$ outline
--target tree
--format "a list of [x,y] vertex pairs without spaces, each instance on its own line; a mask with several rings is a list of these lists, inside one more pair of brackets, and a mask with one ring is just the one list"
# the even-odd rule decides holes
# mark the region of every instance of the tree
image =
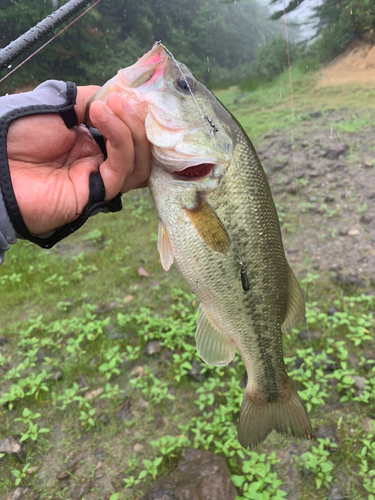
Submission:
[[[285,8],[285,12],[286,14],[293,11],[300,5],[305,1],[303,0],[290,0],[288,4]],[[272,20],[277,20],[281,18],[284,14],[284,9],[275,12],[271,17]],[[274,4],[280,4],[282,0],[271,0],[271,5]]]
[[[331,34],[340,33],[345,40],[354,36],[360,39],[375,43],[375,2],[372,0],[323,0],[322,4],[315,7],[315,15],[319,20],[318,33],[321,34],[327,29]],[[305,1],[303,0],[290,0],[285,10],[286,14],[295,10]],[[279,10],[271,16],[271,19],[278,19],[283,15],[284,10]],[[271,5],[281,4],[281,0],[270,0]],[[346,32],[345,36],[342,34]]]
[[[113,76],[119,69],[131,65],[151,47],[155,40],[161,40],[173,53],[177,59],[185,63],[206,83],[223,79],[236,81],[248,71],[257,51],[258,46],[266,42],[275,34],[281,33],[282,27],[268,20],[268,10],[255,0],[245,0],[232,4],[225,4],[218,0],[132,0],[103,0],[62,34],[2,84],[1,91],[12,91],[15,87],[34,86],[47,78],[70,79],[79,84],[97,83],[101,84]],[[51,12],[51,2],[43,0],[0,0],[0,45],[4,46],[27,30]]]
[[[256,54],[256,59],[253,64],[254,71],[256,75],[271,81],[278,75],[282,73],[288,66],[288,56],[286,48],[286,42],[284,36],[279,36],[272,39],[267,43],[259,47]],[[300,51],[298,45],[291,43],[289,45],[289,57],[291,64],[298,56]]]

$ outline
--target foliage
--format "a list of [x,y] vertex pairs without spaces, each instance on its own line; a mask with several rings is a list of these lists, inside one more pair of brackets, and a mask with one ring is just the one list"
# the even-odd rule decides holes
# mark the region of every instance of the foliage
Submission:
[[23,433],[20,439],[20,442],[24,441],[30,438],[31,440],[36,441],[39,435],[41,434],[50,432],[50,430],[46,428],[39,428],[38,424],[33,422],[33,420],[37,419],[42,415],[39,413],[34,413],[25,406],[22,413],[22,417],[16,418],[15,421],[20,421],[24,424],[29,426],[25,433]]
[[375,500],[375,424],[374,422],[372,429],[365,438],[361,440],[363,446],[360,453],[361,457],[360,471],[360,475],[364,478],[364,489],[369,493],[368,500]]
[[[314,16],[318,21],[318,39],[311,48],[311,54],[315,53],[320,61],[328,61],[332,59],[342,52],[347,46],[350,41],[355,38],[371,43],[375,43],[375,5],[373,0],[324,0],[318,5],[314,7]],[[286,8],[286,12],[290,12],[298,8],[304,0],[290,0]],[[283,14],[284,10],[279,10],[273,14],[272,19],[279,19]],[[271,0],[272,4],[281,4],[281,0]]]
[[[53,442],[53,433],[48,431],[56,421],[68,419],[75,440],[83,434],[102,432],[103,413],[109,418],[124,400],[125,392],[119,385],[125,376],[127,383],[126,398],[131,398],[132,405],[144,397],[142,414],[122,425],[122,433],[128,426],[130,434],[142,432],[151,408],[176,418],[173,425],[158,430],[152,425],[150,444],[145,455],[128,457],[124,486],[128,491],[143,492],[154,479],[170,470],[170,463],[176,463],[185,448],[207,449],[219,454],[227,459],[239,497],[244,500],[283,499],[287,495],[281,488],[278,451],[244,450],[238,443],[237,426],[243,393],[239,383],[246,373],[242,362],[237,355],[230,367],[203,366],[196,352],[194,335],[198,304],[194,296],[180,288],[168,288],[170,303],[160,315],[143,304],[143,297],[136,308],[102,315],[97,314],[97,305],[86,303],[68,313],[57,306],[52,319],[39,315],[11,328],[16,347],[11,359],[4,353],[0,359],[0,367],[4,372],[1,398],[3,422],[12,414],[17,416],[9,421],[9,430],[16,424],[22,441],[27,441],[34,451],[39,449],[42,442]],[[338,297],[334,302],[336,312],[330,316],[323,305],[313,301],[307,304],[306,322],[309,328],[322,330],[323,334],[318,351],[315,346],[289,348],[286,363],[289,372],[301,385],[300,394],[312,416],[320,413],[335,389],[341,405],[361,404],[372,408],[375,403],[374,369],[364,372],[361,362],[357,373],[366,378],[366,386],[360,395],[353,390],[352,377],[354,372],[348,361],[350,351],[361,349],[373,340],[369,332],[374,330],[374,296],[362,295]],[[299,471],[311,471],[318,489],[328,488],[331,483],[334,471],[342,462],[339,454],[332,454],[335,444],[319,439],[318,444],[308,443],[306,452],[294,460]],[[360,491],[367,491],[370,499],[373,486],[374,455],[372,434],[365,436],[359,434],[356,439],[361,444],[356,460]],[[27,469],[23,464],[5,465],[14,483],[21,484],[30,480],[27,471],[40,458],[30,454]],[[150,341],[161,341],[162,348],[172,353],[167,360],[154,361],[144,355],[143,348]],[[200,363],[202,380],[198,383],[190,380],[189,373],[194,361]],[[316,286],[320,277],[314,272],[306,276],[305,284]],[[87,264],[93,258],[80,256],[73,261],[75,266]],[[76,382],[76,375],[84,371],[88,385]],[[90,273],[84,273],[77,286],[92,278]],[[66,278],[70,284],[75,282],[71,272]],[[154,293],[159,294],[164,285],[157,285]],[[190,390],[194,397],[180,396]],[[53,377],[57,370],[61,370],[61,378]],[[73,304],[61,295],[62,302]],[[266,442],[265,450],[271,449]],[[275,438],[271,434],[269,443]]]
[[29,469],[30,465],[30,463],[26,463],[22,469],[21,470],[17,469],[13,469],[11,472],[14,477],[16,478],[14,482],[15,486],[18,486],[26,476],[27,474],[27,470]]
[[[268,42],[259,47],[256,54],[256,59],[253,64],[253,70],[256,75],[264,78],[267,80],[271,80],[283,72],[288,66],[288,56],[286,42],[284,37],[280,35],[280,36],[273,38]],[[290,63],[293,63],[296,58],[301,56],[301,47],[295,43],[289,43],[289,57]]]
[[330,42],[339,47],[344,47],[346,42],[355,37],[371,42],[375,42],[375,4],[370,0],[341,0],[338,2],[335,0],[325,0],[322,4],[315,9],[320,21],[320,31],[328,30],[332,37]]
[[375,5],[373,1],[369,0],[351,0],[347,6],[343,13],[345,17],[347,24],[352,26],[354,35],[369,42],[374,43],[375,41]]
[[282,482],[277,477],[277,473],[272,471],[272,465],[278,462],[275,453],[271,453],[266,460],[266,455],[255,452],[250,452],[248,460],[244,460],[242,464],[242,471],[243,475],[232,475],[232,480],[234,484],[242,490],[242,496],[238,497],[238,500],[283,500],[286,496],[286,492],[280,489]]
[[[150,49],[155,40],[162,40],[174,54],[176,58],[187,64],[206,83],[223,79],[235,81],[245,66],[253,60],[257,46],[265,42],[276,32],[281,32],[281,25],[274,26],[268,19],[268,10],[254,0],[245,0],[236,4],[224,4],[219,0],[181,0],[177,1],[167,0],[134,2],[130,0],[103,0],[98,6],[91,10],[6,81],[2,87],[4,91],[12,90],[16,86],[33,86],[48,78],[71,80],[78,84],[103,83],[114,75],[121,68],[131,65],[143,54]],[[9,2],[0,11],[0,46],[4,46],[27,30],[50,13],[50,3],[43,0],[33,0],[29,2]]]
[[[291,12],[297,8],[301,4],[305,1],[303,0],[289,0],[289,3],[286,5],[284,4],[285,0],[284,1],[282,5],[283,5],[283,9],[277,11],[272,14],[271,19],[276,20],[277,20],[284,15],[284,11],[287,15],[287,13]],[[282,1],[280,0],[270,0],[270,4],[278,4]]]
[[332,472],[334,468],[333,461],[329,460],[330,452],[325,448],[329,447],[334,448],[338,446],[334,443],[330,443],[328,438],[326,439],[318,438],[318,446],[313,446],[311,451],[303,453],[300,457],[295,458],[298,469],[305,468],[313,473],[315,477],[316,488],[319,489],[323,486],[327,488],[333,479]]

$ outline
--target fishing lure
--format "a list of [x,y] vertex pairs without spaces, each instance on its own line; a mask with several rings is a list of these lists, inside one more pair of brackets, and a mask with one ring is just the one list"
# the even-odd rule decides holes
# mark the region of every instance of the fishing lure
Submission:
[[244,291],[249,291],[250,287],[248,278],[246,270],[242,262],[239,262],[239,263],[241,270],[241,278],[242,286]]

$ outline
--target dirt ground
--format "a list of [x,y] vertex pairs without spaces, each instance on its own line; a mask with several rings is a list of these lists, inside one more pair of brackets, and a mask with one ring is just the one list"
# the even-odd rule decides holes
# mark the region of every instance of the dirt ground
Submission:
[[277,132],[263,137],[264,142],[258,146],[258,152],[269,179],[272,192],[278,208],[287,256],[293,268],[302,280],[307,273],[328,273],[333,280],[342,285],[374,287],[375,283],[375,168],[374,130],[372,126],[360,128],[355,133],[346,133],[338,130],[341,124],[354,122],[367,114],[370,123],[375,120],[375,112],[371,110],[357,110],[343,108],[311,113],[310,118],[295,127],[293,141],[289,132]]
[[321,79],[319,85],[323,86],[352,83],[375,83],[375,46],[364,44],[358,41],[353,41],[346,50],[346,51],[329,64],[321,73]]

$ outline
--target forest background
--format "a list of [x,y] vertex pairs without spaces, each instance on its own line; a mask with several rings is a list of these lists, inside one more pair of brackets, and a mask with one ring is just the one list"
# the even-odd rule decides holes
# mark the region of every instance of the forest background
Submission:
[[[174,54],[176,58],[192,68],[200,79],[211,88],[226,87],[231,84],[242,82],[249,90],[271,80],[285,69],[287,61],[284,38],[284,24],[280,18],[283,12],[281,0],[270,1],[277,10],[271,15],[268,6],[256,0],[184,0],[177,2],[173,0],[116,0],[102,0],[97,6],[31,60],[3,83],[2,92],[31,87],[51,77],[74,81],[78,84],[102,84],[123,68],[132,64],[151,47],[154,41],[161,40]],[[296,26],[289,26],[290,50],[291,62],[300,59],[307,71],[315,68],[319,63],[328,61],[338,55],[354,37],[370,42],[375,41],[375,4],[370,0],[326,0],[312,9],[312,16],[316,22],[316,32],[312,39],[300,41],[304,32]],[[4,47],[50,13],[53,9],[66,2],[39,0],[0,0],[0,46]],[[291,0],[286,7],[286,13],[296,9],[305,0]]]

